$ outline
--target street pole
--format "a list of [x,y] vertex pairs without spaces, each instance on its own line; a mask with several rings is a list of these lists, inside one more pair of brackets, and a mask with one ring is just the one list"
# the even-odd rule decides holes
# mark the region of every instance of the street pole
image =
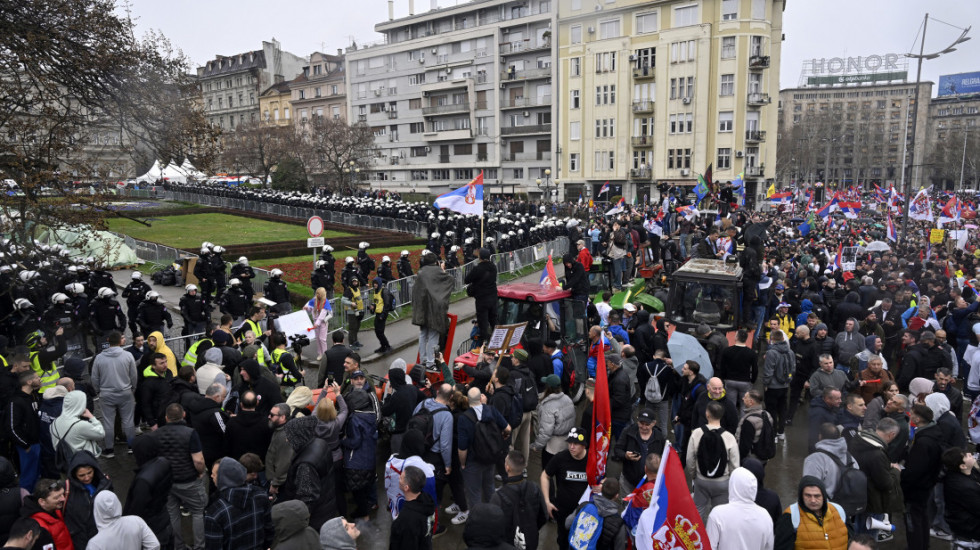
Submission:
[[[912,144],[910,157],[908,159],[908,170],[914,170],[914,166],[916,147],[915,147],[917,119],[917,112],[919,107],[919,103],[921,76],[922,63],[924,59],[924,44],[929,15],[926,12],[923,24],[922,35],[920,45],[920,50],[917,61],[917,73],[914,94],[914,101],[911,128],[911,138]],[[906,243],[908,228],[908,217],[909,208],[912,198],[910,187],[913,183],[913,178],[911,172],[905,182],[905,200],[903,206],[902,232],[900,238],[900,242]],[[906,168],[903,166],[903,177]]]
[[967,137],[968,133],[967,128],[964,127],[964,131],[963,148],[961,166],[961,171],[959,181],[959,185],[958,189],[961,190],[963,189],[964,178],[965,164],[967,144]]

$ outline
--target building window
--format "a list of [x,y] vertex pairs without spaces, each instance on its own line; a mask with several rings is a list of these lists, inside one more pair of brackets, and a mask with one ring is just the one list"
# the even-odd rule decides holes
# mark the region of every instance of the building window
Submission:
[[570,44],[580,44],[582,41],[582,25],[575,25],[570,27]]
[[570,90],[570,99],[571,109],[580,109],[580,90]]
[[724,21],[733,20],[737,19],[737,8],[739,0],[722,0],[722,20]]
[[719,113],[719,132],[733,132],[733,111],[724,111]]
[[522,168],[514,168],[513,171],[513,178],[517,180],[523,180],[524,178],[524,169]]
[[717,158],[717,169],[731,169],[731,148],[719,148]]
[[450,180],[449,175],[450,173],[448,169],[438,169],[432,171],[433,178],[432,179],[437,181],[441,181]]
[[424,181],[428,179],[428,171],[424,170],[411,170],[411,179],[414,180]]
[[620,36],[620,19],[615,19],[616,20],[599,21],[599,39],[605,39],[616,38]]
[[671,63],[678,63],[694,61],[696,56],[696,40],[687,40],[685,41],[675,42],[670,44],[671,50]]
[[580,158],[579,153],[571,153],[569,156],[569,172],[578,172],[580,168]]
[[468,168],[466,169],[454,169],[455,175],[455,179],[460,180],[473,180],[473,169]]
[[314,92],[314,97],[318,98],[321,97],[321,88],[319,87],[315,87]]
[[751,18],[757,20],[764,20],[765,18],[766,4],[767,0],[752,0]]
[[425,73],[414,74],[409,76],[408,84],[411,86],[416,86],[425,83]]
[[615,104],[615,85],[596,86],[596,105],[604,105]]
[[427,157],[428,153],[427,147],[423,146],[416,146],[410,148],[410,156],[415,158],[420,157]]
[[635,68],[639,69],[643,69],[655,67],[656,63],[656,49],[651,47],[652,48],[644,48],[636,50],[634,55],[635,57]]
[[674,8],[673,13],[673,28],[691,26],[701,23],[700,21],[697,4],[689,6]]
[[573,121],[569,123],[569,139],[572,141],[576,141],[581,139],[581,121]]
[[602,53],[596,53],[595,59],[596,63],[596,73],[613,72],[616,70],[616,52],[604,52]]
[[569,60],[569,66],[570,76],[577,77],[581,76],[581,57],[574,57]]
[[658,12],[650,12],[636,15],[636,23],[635,32],[638,34],[658,32]]
[[720,96],[734,96],[734,74],[721,74]]
[[722,37],[721,59],[732,59],[736,57],[736,37]]
[[424,128],[424,122],[415,122],[409,124],[409,130],[411,134],[424,133],[425,129]]

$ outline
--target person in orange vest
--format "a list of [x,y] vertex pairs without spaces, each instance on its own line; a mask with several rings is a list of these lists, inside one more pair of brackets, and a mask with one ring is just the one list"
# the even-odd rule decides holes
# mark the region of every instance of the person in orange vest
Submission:
[[816,549],[845,550],[848,544],[848,533],[845,513],[840,505],[830,501],[822,481],[812,476],[803,476],[799,484],[798,502],[787,507],[776,523],[774,548],[802,550]]

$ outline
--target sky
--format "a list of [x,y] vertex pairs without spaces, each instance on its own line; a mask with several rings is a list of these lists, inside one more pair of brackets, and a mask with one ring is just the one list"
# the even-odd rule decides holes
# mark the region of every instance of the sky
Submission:
[[[262,40],[278,39],[284,50],[305,57],[315,51],[334,53],[339,48],[382,40],[373,25],[388,20],[388,0],[357,0],[349,4],[341,0],[283,0],[271,3],[252,0],[130,0],[129,9],[136,22],[139,36],[150,29],[162,32],[198,66],[220,54],[229,55],[260,49]],[[977,0],[787,0],[783,26],[786,39],[783,44],[780,74],[780,88],[797,87],[804,59],[857,56],[918,51],[917,38],[927,9],[930,16],[925,45],[927,52],[943,49],[960,35],[960,30],[937,21],[933,18],[963,27],[972,26],[971,39],[954,52],[923,64],[923,79],[938,83],[938,75],[980,71],[980,9]],[[456,4],[454,0],[415,0],[416,14],[428,10],[433,1],[444,7]],[[408,0],[395,0],[395,18],[408,15]],[[909,80],[915,79],[915,63],[909,67]]]

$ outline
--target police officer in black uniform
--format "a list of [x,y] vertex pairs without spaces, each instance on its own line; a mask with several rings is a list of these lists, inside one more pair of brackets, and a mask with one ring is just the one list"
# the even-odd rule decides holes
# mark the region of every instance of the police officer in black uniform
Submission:
[[270,320],[274,319],[276,316],[288,314],[292,311],[292,307],[290,303],[290,295],[286,283],[281,279],[283,272],[277,268],[270,271],[270,277],[266,282],[264,286],[264,296],[277,304],[270,311]]
[[142,273],[139,271],[134,271],[132,275],[132,281],[122,290],[122,297],[126,299],[128,318],[128,325],[132,335],[134,337],[138,334],[137,311],[140,305],[144,300],[148,292],[152,291],[151,287],[142,280]]
[[243,256],[238,259],[237,263],[232,266],[230,274],[230,278],[237,278],[241,283],[242,289],[251,300],[254,295],[254,289],[252,285],[252,280],[255,276],[254,270],[249,264],[247,257]]
[[[220,311],[224,314],[231,315],[234,319],[234,323],[237,323],[243,319],[250,305],[250,298],[243,289],[240,280],[236,279],[230,279],[228,287],[218,300],[218,306]],[[269,293],[266,293],[267,298]]]
[[158,331],[165,335],[164,324],[169,329],[173,329],[173,320],[171,315],[164,305],[159,293],[151,290],[137,309],[137,321],[143,335],[148,335]]
[[[196,285],[192,284],[185,285],[185,293],[181,298],[179,302],[179,307],[184,323],[181,334],[184,336],[191,334],[196,334],[204,332],[210,319],[209,305],[205,304],[200,294]],[[244,287],[244,283],[240,286]]]
[[121,307],[115,298],[116,292],[107,286],[98,290],[97,297],[90,304],[89,318],[92,329],[92,335],[96,351],[100,352],[108,347],[105,337],[111,331],[124,332],[126,325],[126,318]]
[[314,263],[315,267],[311,275],[311,287],[314,292],[318,289],[322,287],[326,289],[328,288],[328,278],[329,274],[327,270],[326,263],[324,260],[318,260]]
[[399,278],[405,278],[413,275],[413,270],[410,259],[410,255],[408,250],[402,250],[397,265],[397,270]]

